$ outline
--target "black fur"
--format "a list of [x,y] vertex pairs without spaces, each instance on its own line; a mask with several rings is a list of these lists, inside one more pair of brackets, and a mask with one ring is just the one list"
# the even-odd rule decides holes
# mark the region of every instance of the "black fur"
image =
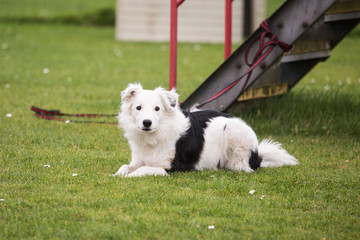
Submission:
[[207,126],[207,123],[213,118],[222,116],[230,118],[234,116],[215,111],[205,110],[206,111],[201,111],[189,113],[190,112],[184,112],[184,115],[189,118],[190,122],[190,127],[179,139],[176,144],[176,152],[175,157],[172,162],[171,168],[169,172],[180,171],[190,171],[195,169],[195,164],[199,161],[200,155],[203,149],[204,143],[204,130]]
[[260,167],[261,161],[262,163],[262,157],[261,159],[258,155],[258,151],[257,150],[255,151],[251,151],[251,154],[249,160],[249,164],[251,168],[251,169],[255,170]]

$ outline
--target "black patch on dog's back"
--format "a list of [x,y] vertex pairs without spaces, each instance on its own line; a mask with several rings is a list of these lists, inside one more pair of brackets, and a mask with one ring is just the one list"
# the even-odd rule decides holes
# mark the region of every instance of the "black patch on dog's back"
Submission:
[[190,112],[182,112],[189,119],[190,123],[190,127],[179,139],[176,144],[176,152],[175,157],[172,162],[170,172],[179,171],[188,171],[195,170],[195,166],[199,160],[202,151],[204,146],[204,130],[207,126],[207,123],[213,118],[222,116],[223,117],[230,118],[234,116],[215,111],[206,110],[189,113]]
[[260,167],[261,161],[262,163],[262,158],[259,157],[257,149],[256,151],[251,151],[251,154],[249,160],[249,164],[251,168],[251,169],[255,170]]

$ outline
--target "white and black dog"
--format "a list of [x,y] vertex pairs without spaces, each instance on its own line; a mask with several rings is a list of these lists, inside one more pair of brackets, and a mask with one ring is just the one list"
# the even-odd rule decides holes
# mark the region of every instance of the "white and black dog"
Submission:
[[131,177],[138,177],[148,175],[166,175],[170,172],[179,171],[228,169],[238,171],[252,172],[260,167],[278,167],[284,165],[294,165],[298,163],[296,159],[283,149],[279,143],[264,139],[259,145],[255,132],[242,120],[230,115],[215,111],[206,110],[202,111],[186,112],[181,110],[178,103],[178,95],[175,90],[169,91],[159,87],[154,90],[144,90],[140,84],[130,84],[122,93],[121,111],[119,115],[119,122],[130,145],[132,152],[132,158],[130,164],[121,166],[115,175]]

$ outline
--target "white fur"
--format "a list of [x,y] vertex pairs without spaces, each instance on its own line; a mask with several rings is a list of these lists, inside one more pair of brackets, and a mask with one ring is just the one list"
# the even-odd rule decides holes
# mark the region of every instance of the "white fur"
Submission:
[[[210,121],[204,133],[205,141],[204,149],[200,157],[200,160],[196,167],[197,170],[210,169],[216,170],[219,167],[238,171],[243,170],[246,172],[250,172],[254,171],[250,167],[248,162],[249,160],[249,150],[256,150],[257,146],[257,139],[255,134],[253,131],[245,122],[238,118],[217,117]],[[220,162],[220,166],[218,166],[219,160]]]
[[[120,125],[124,130],[124,136],[128,139],[132,152],[132,158],[130,164],[122,166],[115,174],[125,176],[166,175],[165,169],[169,170],[171,166],[171,161],[175,155],[175,143],[186,130],[189,126],[189,121],[183,115],[178,105],[178,96],[175,91],[166,91],[162,88],[158,88],[153,91],[143,90],[140,84],[130,84],[127,89],[122,92],[122,99],[121,112],[119,115],[119,121]],[[150,131],[142,131],[142,121],[147,118],[153,122]],[[136,173],[134,171],[143,166],[147,166],[161,168],[164,170],[161,174],[157,171],[152,171],[155,169],[144,168]],[[137,111],[136,106],[141,106],[143,110]],[[161,109],[158,111],[154,110],[157,105]]]
[[[132,152],[132,156],[130,164],[121,166],[115,175],[130,177],[138,177],[148,175],[167,175],[166,170],[170,170],[172,161],[175,155],[175,145],[177,141],[190,127],[189,119],[184,116],[180,109],[178,102],[178,96],[175,90],[167,91],[162,88],[157,88],[154,90],[144,90],[140,84],[130,84],[122,93],[122,100],[121,111],[119,115],[119,124],[124,130],[124,135],[128,139]],[[238,118],[215,117],[209,123],[204,133],[205,143],[198,162],[194,168],[198,170],[208,169],[215,170],[219,168],[224,168],[236,171],[252,172],[249,163],[250,152],[258,150],[259,154],[263,159],[260,167],[276,167],[284,165],[292,165],[297,164],[297,160],[283,149],[280,144],[269,140],[263,140],[258,146],[258,141],[255,133],[245,122]],[[150,127],[144,127],[143,120],[150,120],[152,123]],[[142,109],[138,110],[139,105]]]
[[263,162],[262,160],[260,167],[279,167],[285,165],[294,165],[298,164],[298,162],[293,156],[289,155],[287,151],[283,149],[280,143],[271,141],[272,140],[264,139],[259,145],[258,149],[259,155],[259,156],[263,158]]

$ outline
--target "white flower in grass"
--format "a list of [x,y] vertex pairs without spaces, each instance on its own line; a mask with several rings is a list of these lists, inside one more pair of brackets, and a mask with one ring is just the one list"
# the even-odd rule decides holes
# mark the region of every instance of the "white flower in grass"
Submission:
[[200,51],[201,47],[199,44],[195,44],[193,47],[193,50],[196,51]]
[[255,192],[255,190],[251,190],[250,189],[249,194],[253,195]]
[[347,76],[346,78],[346,82],[349,86],[352,82],[352,81],[350,77],[351,76]]
[[2,49],[6,50],[8,48],[8,44],[7,43],[3,43],[2,45]]
[[324,91],[329,91],[331,87],[328,85],[327,84],[324,88]]
[[316,79],[315,78],[311,78],[310,81],[312,84],[316,83]]
[[43,70],[43,74],[48,74],[50,71],[50,69],[48,68],[44,68]]
[[260,200],[264,199],[265,197],[265,195],[262,195],[260,198]]
[[72,176],[75,177],[79,175],[77,173],[73,173]]
[[0,199],[0,201],[5,201],[5,199]]
[[71,122],[70,120],[66,120],[65,123],[67,124]]
[[208,229],[211,230],[215,229],[215,226],[214,225],[210,225],[209,224]]
[[51,166],[49,165],[45,165],[43,166],[49,168]]
[[119,50],[115,52],[115,55],[120,58],[124,57],[123,56],[123,52]]
[[7,117],[9,118],[13,116],[12,115],[11,113],[7,113],[6,116]]
[[11,86],[10,84],[5,84],[5,88],[9,89]]
[[325,81],[328,83],[330,80],[330,78],[327,74],[325,77]]
[[114,54],[118,57],[120,58],[123,57],[123,52],[115,47],[113,49]]
[[17,34],[16,36],[16,40],[21,40],[23,38],[22,34]]
[[343,84],[342,80],[338,80],[338,82],[337,82],[339,86],[342,86]]

